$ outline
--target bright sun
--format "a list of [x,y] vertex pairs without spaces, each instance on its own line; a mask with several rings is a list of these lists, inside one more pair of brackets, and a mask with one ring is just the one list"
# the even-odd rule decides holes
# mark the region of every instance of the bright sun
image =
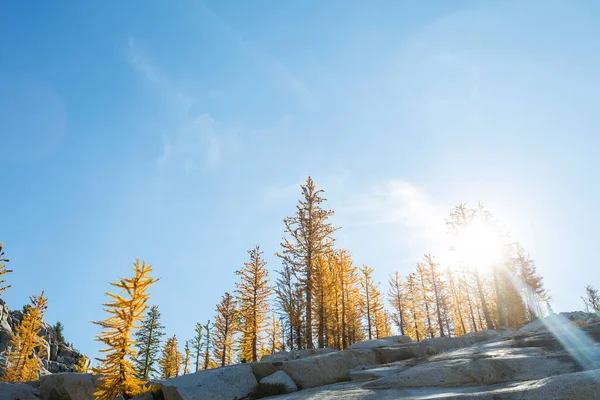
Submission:
[[455,244],[453,247],[456,252],[455,254],[459,262],[465,266],[482,270],[488,269],[501,259],[502,253],[502,241],[497,231],[477,217],[469,226],[464,228],[456,238]]

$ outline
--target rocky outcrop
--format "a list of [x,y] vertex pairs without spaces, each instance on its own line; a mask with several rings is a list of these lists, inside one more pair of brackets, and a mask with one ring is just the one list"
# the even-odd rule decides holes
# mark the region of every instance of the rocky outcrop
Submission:
[[161,382],[161,387],[165,400],[232,400],[245,398],[256,389],[258,383],[249,364],[241,364],[232,366],[196,372]]
[[38,396],[40,392],[39,390],[27,384],[17,383],[8,383],[0,382],[0,400],[39,400]]
[[565,312],[557,314],[552,314],[545,318],[536,320],[526,325],[520,329],[520,332],[527,333],[533,333],[551,330],[564,325],[571,325],[577,327],[583,327],[598,323],[600,323],[600,315],[592,313],[587,313],[580,311],[574,312]]
[[332,353],[337,351],[336,349],[328,347],[328,348],[311,349],[293,350],[289,352],[279,352],[272,354],[263,356],[261,359],[261,362],[281,362],[310,357],[317,355]]
[[[422,400],[435,398],[507,400],[569,399],[578,400],[597,398],[600,389],[600,324],[581,324],[570,321],[556,325],[551,321],[541,322],[550,329],[535,332],[507,330],[499,331],[482,331],[455,338],[450,337],[429,339],[414,344],[399,336],[366,342],[342,351],[327,349],[285,353],[256,363],[237,365],[198,372],[158,382],[156,392],[139,395],[138,400],[201,400],[205,399],[228,400],[254,399],[275,396],[280,400],[317,400],[370,399],[383,400],[399,398]],[[0,400],[92,400],[96,380],[89,374],[64,373],[45,376],[29,384],[0,384]],[[50,357],[77,358],[72,349],[58,344]]]
[[95,380],[92,374],[70,373],[57,373],[41,377],[39,381],[40,397],[43,400],[94,400],[95,384]]
[[375,339],[362,342],[355,343],[349,347],[352,349],[366,349],[382,347],[387,347],[402,344],[412,343],[414,341],[409,336],[403,335],[398,336],[392,336],[387,338],[379,339]]
[[[54,328],[45,322],[40,333],[45,338],[45,355],[41,360],[44,366],[43,376],[51,373],[70,372],[74,372],[76,366],[83,355],[76,350],[64,343],[58,342]],[[23,315],[23,311],[11,311],[3,300],[0,298],[0,354],[5,350],[10,341],[10,335],[21,322]],[[2,364],[0,361],[0,369]]]

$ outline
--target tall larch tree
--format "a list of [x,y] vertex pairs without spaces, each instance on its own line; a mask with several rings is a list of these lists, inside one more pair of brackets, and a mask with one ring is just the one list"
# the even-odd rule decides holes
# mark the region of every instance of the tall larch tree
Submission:
[[266,263],[258,245],[253,249],[248,251],[250,259],[241,270],[235,273],[240,276],[240,280],[237,284],[236,294],[239,311],[238,315],[240,320],[241,331],[240,346],[242,359],[248,362],[254,362],[259,360],[259,351],[263,348],[265,330],[268,324],[267,317],[270,309],[269,304],[269,299],[272,289],[269,283],[269,278]]
[[275,254],[292,267],[302,284],[305,298],[305,340],[307,348],[314,349],[313,338],[313,320],[312,316],[313,306],[313,288],[315,268],[320,256],[325,255],[331,251],[334,241],[332,235],[338,229],[329,224],[329,219],[335,212],[324,209],[321,204],[327,200],[322,196],[323,190],[317,189],[315,183],[309,175],[305,184],[301,186],[303,198],[298,203],[295,216],[287,217],[284,221],[286,234],[281,243],[282,251]]
[[594,286],[590,285],[586,285],[585,290],[585,295],[581,298],[584,302],[587,312],[600,312],[600,294],[598,290]]
[[284,262],[282,271],[277,271],[279,275],[275,284],[276,303],[280,311],[287,319],[287,329],[289,330],[287,346],[291,349],[301,349],[303,346],[303,322],[304,298],[302,288],[298,281],[295,278],[292,270],[290,266]]
[[[477,209],[472,208],[468,208],[466,204],[461,204],[455,207],[446,220],[446,225],[448,229],[448,233],[456,237],[460,236],[464,230],[470,227],[477,217],[485,221],[490,218],[488,211],[484,209],[483,205],[480,203]],[[495,328],[492,319],[486,299],[486,294],[484,288],[483,278],[476,266],[469,266],[469,272],[473,277],[476,285],[477,293],[479,300],[479,304],[486,320],[487,329],[493,330]]]
[[197,322],[194,329],[194,337],[191,339],[190,344],[193,357],[195,361],[195,372],[198,372],[201,368],[201,360],[203,353],[202,354],[204,344],[203,337],[203,325]]
[[47,308],[47,301],[43,294],[30,297],[31,304],[26,306],[24,311],[23,318],[19,326],[16,327],[14,333],[9,333],[10,339],[8,350],[5,354],[5,361],[3,371],[2,380],[8,382],[23,382],[37,380],[39,377],[39,372],[43,369],[42,360],[46,354],[46,342],[41,334],[43,318]]
[[426,332],[432,339],[434,336],[435,329],[432,321],[432,311],[433,313],[432,304],[432,288],[429,284],[428,279],[428,273],[426,265],[424,263],[418,262],[416,269],[416,275],[418,282],[418,292],[421,304],[425,313]]
[[356,267],[353,263],[350,253],[345,250],[339,250],[336,254],[338,259],[337,266],[336,280],[339,287],[340,303],[339,305],[340,311],[341,348],[344,349],[357,341],[362,340],[362,328],[360,320],[361,318],[359,309],[360,297],[360,290],[359,275]]
[[442,274],[439,270],[439,264],[434,261],[434,256],[427,254],[423,257],[425,261],[424,265],[427,273],[426,281],[431,291],[433,297],[432,299],[435,306],[435,311],[440,337],[445,337],[444,326],[445,324],[443,316],[447,307],[447,295],[446,284],[441,278]]
[[401,335],[406,335],[406,324],[405,309],[406,303],[404,287],[400,276],[398,272],[396,272],[390,276],[388,281],[389,285],[388,299],[393,311],[392,318],[398,329]]
[[467,333],[467,325],[465,321],[466,316],[464,311],[466,300],[464,294],[458,289],[458,285],[455,274],[449,270],[447,272],[447,280],[450,298],[452,314],[456,317],[457,321],[454,321],[453,327],[455,336],[459,336]]
[[143,381],[136,376],[133,361],[137,355],[135,348],[136,343],[133,336],[147,308],[147,302],[150,295],[148,291],[149,287],[159,279],[151,278],[152,267],[137,259],[132,268],[135,275],[131,278],[122,278],[117,282],[110,283],[119,290],[119,294],[105,293],[111,300],[104,304],[105,310],[110,315],[105,321],[94,321],[94,323],[101,326],[104,331],[96,338],[107,347],[99,351],[106,354],[105,358],[98,358],[100,365],[93,371],[100,376],[95,395],[97,400],[113,400],[120,396],[130,398],[140,393]]
[[167,340],[163,347],[160,358],[159,363],[161,370],[161,379],[170,379],[179,376],[181,366],[183,357],[178,347],[179,345],[175,335]]
[[135,369],[140,379],[146,381],[159,373],[155,366],[161,347],[161,341],[164,336],[164,326],[160,323],[161,314],[157,305],[153,305],[147,313],[141,324],[140,329],[135,333],[137,355],[135,359]]
[[231,364],[234,340],[234,335],[238,328],[238,313],[236,301],[230,293],[226,292],[223,296],[221,302],[217,305],[215,319],[213,337],[213,354],[220,364],[220,366],[225,366]]
[[216,364],[211,358],[211,354],[213,351],[213,345],[212,334],[211,336],[213,325],[209,319],[206,324],[202,326],[204,331],[204,362],[203,369],[206,370],[210,368],[214,368]]
[[269,319],[269,323],[266,329],[267,341],[265,351],[268,354],[273,354],[278,351],[283,351],[282,347],[283,343],[282,338],[282,328],[280,322],[276,317],[274,313],[272,313]]
[[423,318],[420,304],[419,289],[416,274],[411,272],[406,279],[405,286],[408,299],[407,306],[407,316],[410,320],[410,323],[407,323],[407,334],[417,342],[424,338],[422,323]]
[[543,279],[538,273],[534,262],[529,255],[525,251],[521,245],[516,244],[516,253],[513,260],[515,266],[516,274],[522,285],[521,296],[525,301],[527,309],[527,317],[528,321],[533,321],[543,314],[541,304],[545,303],[551,299],[544,287],[543,283]]
[[190,342],[186,340],[184,349],[183,368],[183,374],[189,374],[190,372],[190,368],[189,370],[190,365],[191,355]]
[[363,265],[360,269],[361,274],[360,281],[361,292],[359,301],[360,311],[363,316],[365,323],[365,329],[369,340],[373,339],[373,334],[376,327],[377,318],[383,309],[383,302],[378,288],[378,284],[372,279],[373,269]]
[[332,261],[334,261],[333,252],[322,256],[317,259],[313,273],[313,292],[314,296],[313,305],[313,314],[315,317],[315,328],[317,339],[317,347],[323,348],[329,345],[328,341],[330,332],[330,328],[334,321],[332,319],[334,310],[333,307],[335,301],[334,296],[335,292],[333,283],[332,268]]
[[3,250],[3,244],[4,243],[0,242],[0,297],[6,289],[10,288],[10,285],[6,285],[6,280],[2,277],[8,273],[14,272],[13,271],[6,268],[6,263],[8,263],[10,259],[5,258]]

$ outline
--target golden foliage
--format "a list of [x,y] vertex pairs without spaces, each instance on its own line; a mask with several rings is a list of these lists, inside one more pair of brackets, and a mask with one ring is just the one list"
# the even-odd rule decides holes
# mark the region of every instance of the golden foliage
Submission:
[[9,349],[5,355],[6,359],[2,380],[8,382],[21,382],[37,380],[40,372],[43,367],[41,360],[45,355],[47,343],[40,334],[44,315],[47,308],[47,300],[42,291],[42,295],[31,296],[31,304],[26,306],[21,323],[10,336]]
[[233,357],[233,351],[234,335],[238,328],[238,314],[237,305],[235,300],[230,293],[226,292],[223,296],[221,301],[217,306],[214,326],[213,339],[213,350],[214,356],[222,366],[231,364]]
[[182,363],[182,356],[179,350],[178,346],[178,342],[176,336],[172,336],[174,337],[168,339],[163,348],[162,351],[161,357],[159,361],[159,365],[161,369],[161,375],[162,379],[168,379],[173,378],[179,375],[180,371],[180,367]]
[[241,277],[236,286],[237,303],[239,307],[239,314],[241,331],[242,335],[240,340],[241,358],[247,362],[254,362],[258,360],[259,350],[263,347],[264,339],[264,334],[267,324],[267,315],[269,311],[269,299],[272,289],[269,285],[269,281],[268,272],[265,267],[266,263],[263,258],[259,246],[249,251],[250,261],[245,263],[243,268],[235,273]]
[[84,355],[79,360],[76,366],[75,367],[75,372],[83,373],[87,373],[89,371],[90,361],[88,357]]
[[188,374],[190,373],[189,366],[190,366],[191,352],[189,345],[189,340],[185,342],[184,354],[184,358],[183,365],[184,369],[183,374]]
[[13,272],[12,270],[6,269],[6,264],[3,263],[9,263],[9,260],[4,258],[3,245],[4,244],[0,242],[0,296],[6,289],[10,288],[10,285],[8,285],[2,286],[7,282],[2,278],[5,274]]
[[332,236],[337,229],[329,223],[329,219],[335,212],[322,208],[322,203],[327,200],[322,196],[323,190],[317,189],[315,183],[309,175],[305,184],[301,186],[303,199],[298,202],[295,215],[288,217],[284,220],[285,228],[288,237],[284,237],[281,243],[282,251],[275,254],[282,259],[285,265],[291,266],[295,276],[300,281],[305,300],[305,318],[304,341],[309,349],[313,349],[313,307],[312,302],[314,297],[313,288],[315,270],[319,261],[319,257],[325,256],[332,251],[334,240]]
[[100,364],[93,373],[102,375],[94,397],[99,400],[112,400],[120,396],[128,398],[140,393],[144,382],[137,377],[133,365],[133,360],[137,354],[134,348],[136,344],[133,334],[134,330],[139,329],[139,324],[147,308],[146,304],[149,298],[148,288],[158,280],[149,276],[152,271],[151,265],[147,265],[138,259],[132,267],[135,275],[131,278],[122,278],[117,282],[110,283],[121,291],[117,294],[105,293],[111,300],[104,304],[106,312],[110,315],[105,321],[92,321],[103,328],[103,332],[97,336],[96,340],[101,341],[106,347],[100,351],[106,354],[105,358],[99,358]]

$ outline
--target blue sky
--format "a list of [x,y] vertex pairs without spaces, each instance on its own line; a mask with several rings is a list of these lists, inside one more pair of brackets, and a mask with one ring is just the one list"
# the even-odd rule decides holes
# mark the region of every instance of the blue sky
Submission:
[[588,283],[600,284],[596,255],[600,194],[599,162],[600,94],[600,8],[595,1],[237,1],[188,1],[174,2],[119,2],[3,3],[0,18],[0,169],[2,186],[0,235],[14,270],[5,299],[12,308],[20,308],[30,296],[44,289],[49,299],[48,321],[62,320],[67,338],[83,351],[93,355],[99,345],[92,340],[99,330],[87,321],[104,318],[101,306],[110,281],[130,273],[129,266],[137,256],[153,264],[160,281],[153,290],[152,301],[161,307],[168,334],[189,339],[195,322],[211,319],[222,292],[233,289],[236,271],[247,258],[246,250],[260,243],[272,271],[280,266],[274,255],[283,231],[282,218],[294,212],[300,184],[309,173],[326,192],[339,231],[338,244],[353,251],[357,263],[371,265],[382,282],[391,271],[409,272],[423,253],[444,251],[443,219],[456,203],[483,200],[533,256],[559,311],[581,309],[583,288]]

